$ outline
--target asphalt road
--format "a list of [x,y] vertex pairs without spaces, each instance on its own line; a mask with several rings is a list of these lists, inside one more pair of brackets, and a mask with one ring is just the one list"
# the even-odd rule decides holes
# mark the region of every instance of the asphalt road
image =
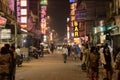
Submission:
[[67,63],[63,63],[63,58],[61,54],[57,52],[53,53],[55,54],[47,54],[42,58],[31,60],[33,61],[23,63],[22,67],[17,67],[16,74],[16,80],[84,80],[82,79],[87,80],[86,77],[86,72],[81,71],[80,65],[80,61],[79,60],[75,62],[73,59],[73,57],[68,57]]
[[[16,74],[16,80],[90,80],[87,77],[86,72],[81,70],[81,64],[79,60],[75,61],[74,62],[73,56],[69,57],[68,58],[67,63],[63,63],[63,59],[62,54],[56,51],[56,52],[53,53],[55,54],[46,54],[43,58],[35,59],[34,59],[29,62],[27,62],[23,63],[22,67],[17,67]],[[100,70],[100,76],[99,80],[103,80],[101,75],[104,73],[101,72],[101,68]]]

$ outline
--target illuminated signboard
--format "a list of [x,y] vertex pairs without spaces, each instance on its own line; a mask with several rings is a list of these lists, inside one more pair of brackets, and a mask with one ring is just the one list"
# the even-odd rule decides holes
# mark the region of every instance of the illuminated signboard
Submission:
[[103,43],[104,43],[105,39],[106,39],[106,35],[101,35],[100,38],[100,42]]
[[0,27],[5,27],[7,20],[6,18],[0,17]]
[[[18,9],[17,12],[19,10],[20,12],[20,24],[21,28],[26,28],[27,26],[27,20],[28,22],[27,17],[27,0],[20,0],[20,9]],[[18,2],[19,4],[19,1]],[[19,5],[18,4],[18,6],[19,6]],[[18,17],[19,17],[19,16],[18,15]]]
[[46,42],[47,40],[47,36],[45,35],[43,36],[44,40],[42,41]]
[[1,39],[10,39],[11,37],[11,30],[9,29],[2,29],[1,32]]
[[74,42],[76,43],[80,43],[80,38],[74,38]]
[[27,15],[27,9],[21,9],[21,15]]
[[51,31],[50,35],[50,39],[52,42],[53,38],[53,33]]
[[75,20],[75,16],[71,16],[71,21],[74,21]]
[[70,4],[71,3],[75,2],[75,0],[69,0]]
[[41,0],[40,3],[42,5],[47,5],[48,3],[48,1],[46,0]]
[[22,7],[26,7],[27,5],[27,0],[21,0],[21,5]]
[[27,24],[21,24],[21,28],[26,28],[27,26]]
[[21,17],[21,23],[27,23],[27,17],[25,16],[26,17]]
[[67,39],[71,38],[70,37],[70,29],[68,25],[67,27]]
[[76,3],[72,3],[70,6],[70,26],[73,27],[73,22],[75,19],[75,13],[76,7]]
[[76,3],[73,3],[70,5],[70,9],[75,9]]
[[74,30],[74,37],[79,37],[79,25],[77,21],[75,21],[73,22]]
[[45,34],[46,32],[46,12],[47,6],[41,6],[41,30],[42,34]]
[[17,11],[17,22],[20,23],[20,0],[17,0],[17,5],[16,3]]

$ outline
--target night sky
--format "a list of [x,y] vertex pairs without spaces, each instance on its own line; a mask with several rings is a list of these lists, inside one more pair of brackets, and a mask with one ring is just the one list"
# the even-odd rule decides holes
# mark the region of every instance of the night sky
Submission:
[[49,24],[51,28],[55,29],[59,36],[59,37],[63,38],[65,35],[66,31],[67,17],[69,17],[69,0],[48,0],[48,4],[47,13],[50,17],[50,24]]

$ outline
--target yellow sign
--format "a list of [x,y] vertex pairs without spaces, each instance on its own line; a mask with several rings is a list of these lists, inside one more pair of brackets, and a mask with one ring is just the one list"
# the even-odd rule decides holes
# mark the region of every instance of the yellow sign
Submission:
[[75,27],[75,31],[78,31],[78,27]]
[[75,31],[74,36],[77,37],[79,36],[77,31],[76,33]]
[[77,21],[75,21],[73,22],[74,30],[74,37],[79,37],[79,26]]
[[76,43],[80,43],[80,38],[74,38],[74,42]]
[[106,39],[106,35],[101,35],[100,38],[100,42],[103,43],[104,43],[105,39]]
[[74,26],[78,26],[78,22],[76,21],[73,22]]

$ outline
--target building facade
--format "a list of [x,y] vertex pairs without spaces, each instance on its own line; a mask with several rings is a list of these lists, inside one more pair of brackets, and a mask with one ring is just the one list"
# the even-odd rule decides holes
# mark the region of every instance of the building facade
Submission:
[[[1,34],[0,37],[0,41],[3,42],[8,42],[15,43],[15,39],[16,27],[15,29],[16,23],[15,8],[14,9],[15,1],[13,0],[0,0],[0,29]],[[7,33],[4,33],[4,29],[6,32]],[[3,21],[4,18],[6,21]],[[1,25],[5,25],[3,26],[1,26]]]
[[[79,16],[76,16],[76,20],[78,21],[80,25],[79,24],[80,29],[79,31],[81,39],[83,40],[81,41],[88,42],[89,40],[89,43],[93,44],[93,42],[95,42],[94,44],[100,43],[99,42],[99,37],[96,39],[94,34],[94,36],[90,35],[93,34],[93,28],[99,25],[99,21],[104,20],[106,19],[106,15],[107,7],[106,8],[107,1],[105,0],[98,0],[100,1],[96,0],[77,0],[77,10],[75,11],[78,11],[77,15]],[[96,40],[94,40],[95,37]]]

